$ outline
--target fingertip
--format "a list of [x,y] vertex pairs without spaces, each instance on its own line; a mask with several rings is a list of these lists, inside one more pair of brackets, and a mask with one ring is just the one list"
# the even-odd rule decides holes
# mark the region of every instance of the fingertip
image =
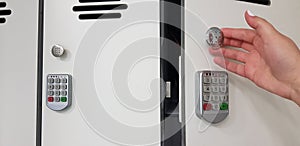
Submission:
[[222,34],[223,32],[224,39],[226,39],[226,37],[231,37],[232,31],[235,29],[231,28],[221,28]]
[[246,9],[245,15],[248,15],[252,17],[257,16],[251,12],[253,11],[247,10]]
[[214,49],[216,48],[210,48],[208,49],[210,54],[215,54],[221,49],[218,48]]
[[223,56],[223,49],[221,48],[216,49],[210,48],[209,49],[209,53],[212,55],[217,57],[218,56]]
[[250,27],[255,28],[253,21],[254,23],[253,18],[257,17],[249,10],[246,10],[244,13],[244,17],[247,23]]
[[214,57],[213,59],[214,63],[218,64],[217,63],[219,59],[217,58],[219,57]]
[[225,59],[222,57],[216,57],[213,59],[214,63],[223,68],[226,69]]
[[225,60],[221,57],[214,57],[213,61],[217,64],[223,64],[221,63],[225,61],[222,60]]
[[245,10],[245,19],[248,25],[257,31],[259,32],[257,33],[268,33],[273,31],[274,29],[274,27],[266,20],[258,16],[254,15],[251,11],[247,10],[246,12]]
[[224,34],[225,33],[232,29],[233,28],[221,28],[221,30]]

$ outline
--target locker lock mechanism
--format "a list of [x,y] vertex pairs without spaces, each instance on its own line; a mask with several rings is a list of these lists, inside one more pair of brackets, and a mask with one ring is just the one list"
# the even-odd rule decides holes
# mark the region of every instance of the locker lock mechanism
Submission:
[[222,32],[221,29],[220,29],[216,27],[211,27],[211,29],[210,27],[206,33],[206,41],[209,46],[214,49],[219,49],[223,44],[224,37]]
[[228,74],[224,71],[216,71],[207,70],[203,71],[198,71],[196,74],[196,115],[201,119],[203,119],[208,122],[214,124],[221,122],[226,119],[226,118],[229,114],[229,91]]
[[60,57],[63,56],[63,55],[65,51],[63,47],[59,45],[58,46],[57,44],[53,46],[51,50],[52,55],[56,57]]

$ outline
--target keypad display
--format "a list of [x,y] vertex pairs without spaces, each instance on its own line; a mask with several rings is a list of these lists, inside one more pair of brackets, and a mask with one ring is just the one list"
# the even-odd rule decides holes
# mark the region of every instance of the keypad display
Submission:
[[207,121],[213,123],[217,123],[225,119],[229,113],[229,90],[228,75],[226,72],[222,71],[201,71],[196,73],[196,112],[198,117],[203,118]]
[[47,100],[47,106],[51,109],[57,111],[62,110],[66,108],[71,105],[72,92],[71,87],[71,75],[65,74],[49,74],[47,77]]

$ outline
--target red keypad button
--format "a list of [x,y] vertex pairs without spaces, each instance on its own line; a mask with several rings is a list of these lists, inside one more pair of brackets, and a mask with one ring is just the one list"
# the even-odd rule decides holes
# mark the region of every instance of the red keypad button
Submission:
[[208,111],[212,109],[212,105],[209,103],[204,103],[203,106],[203,110]]
[[48,97],[48,102],[53,102],[54,100],[54,98],[52,97]]

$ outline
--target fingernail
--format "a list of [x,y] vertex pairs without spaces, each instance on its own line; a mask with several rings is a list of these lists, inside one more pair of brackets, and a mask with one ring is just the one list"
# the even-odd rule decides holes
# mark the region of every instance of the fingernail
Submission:
[[249,10],[247,10],[247,14],[253,17],[255,16],[257,15],[255,15]]

